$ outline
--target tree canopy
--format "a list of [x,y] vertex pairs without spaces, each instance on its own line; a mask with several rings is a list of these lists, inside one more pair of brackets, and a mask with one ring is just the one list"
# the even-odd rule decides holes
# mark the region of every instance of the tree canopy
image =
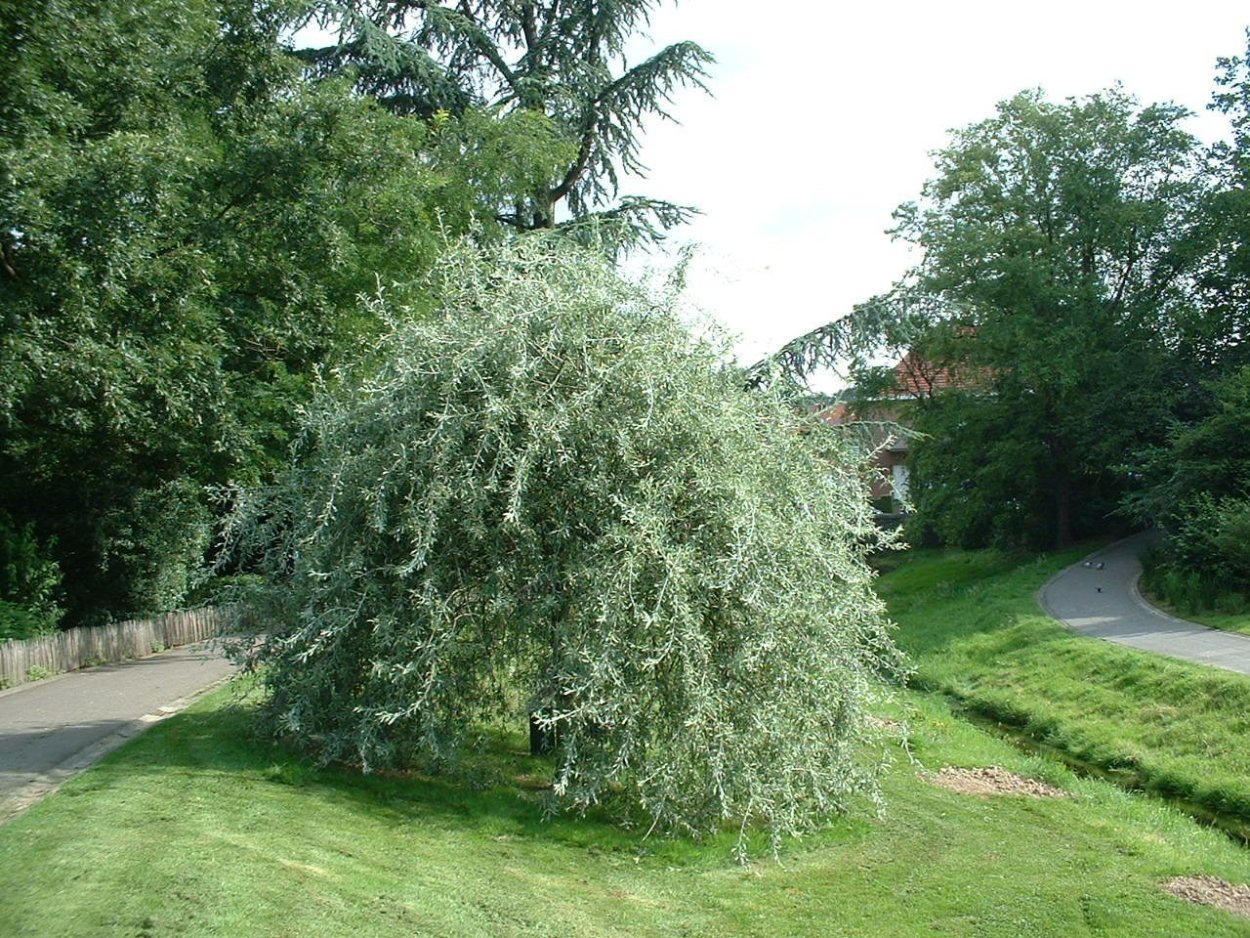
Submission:
[[265,477],[284,459],[296,408],[310,392],[312,373],[379,328],[356,299],[382,282],[407,291],[448,239],[476,224],[485,192],[545,174],[567,155],[541,115],[494,119],[473,109],[428,124],[394,117],[338,79],[311,82],[283,39],[301,5],[230,0],[149,0],[125,6],[42,1],[0,5],[0,175],[0,279],[5,327],[0,334],[0,517],[13,532],[35,525],[34,540],[59,565],[68,625],[162,610],[184,601],[192,572],[201,566],[211,521],[202,486]]
[[1183,247],[1194,257],[1192,313],[1180,334],[1174,353],[1187,365],[1180,401],[1166,427],[1167,436],[1136,453],[1131,468],[1138,483],[1125,499],[1126,510],[1137,522],[1158,527],[1165,536],[1146,566],[1149,588],[1186,611],[1245,609],[1250,599],[1250,460],[1238,444],[1250,426],[1250,270],[1247,187],[1250,182],[1250,69],[1243,55],[1221,60],[1213,108],[1230,117],[1233,138],[1215,145],[1208,155],[1208,169],[1214,181]]
[[[937,176],[925,186],[923,201],[899,209],[897,233],[925,252],[915,278],[920,289],[952,301],[952,315],[928,328],[917,349],[932,361],[962,364],[976,384],[962,393],[937,395],[928,405],[936,432],[915,448],[916,504],[941,529],[954,500],[979,502],[980,516],[995,519],[996,532],[1036,543],[1067,544],[1075,534],[1093,533],[1117,504],[1123,488],[1116,469],[1152,426],[1160,431],[1170,407],[1168,341],[1187,308],[1183,260],[1173,249],[1198,202],[1197,145],[1179,125],[1186,112],[1171,105],[1142,106],[1117,89],[1057,106],[1029,92],[1002,103],[995,117],[958,132],[937,158]],[[947,529],[958,540],[967,540],[968,530]],[[946,408],[960,412],[956,421],[940,414]]]
[[377,351],[378,368],[353,390],[321,396],[309,411],[292,468],[276,486],[246,495],[234,519],[235,548],[262,556],[268,584],[256,597],[265,635],[244,650],[270,692],[265,705],[272,729],[325,761],[356,762],[367,769],[446,762],[482,720],[539,712],[557,732],[553,789],[557,802],[581,809],[605,801],[662,829],[708,831],[733,818],[747,825],[761,818],[775,836],[795,832],[871,785],[869,702],[898,664],[864,557],[881,540],[868,511],[862,467],[832,431],[770,394],[747,392],[719,342],[693,338],[666,301],[629,286],[599,259],[541,238],[484,257],[463,251],[444,261],[439,316],[421,323],[397,319]]
[[1055,105],[1038,92],[1025,92],[999,104],[995,116],[953,133],[950,144],[935,155],[936,175],[925,185],[920,199],[897,209],[895,235],[918,246],[923,259],[894,290],[858,307],[852,316],[798,339],[780,352],[776,367],[801,371],[836,354],[862,362],[884,347],[916,356],[954,379],[942,392],[917,401],[909,418],[921,435],[912,443],[911,490],[920,526],[947,541],[972,545],[992,541],[1054,546],[1103,528],[1125,490],[1123,466],[1137,447],[1161,437],[1183,381],[1184,363],[1173,353],[1194,320],[1192,232],[1208,190],[1196,141],[1180,127],[1186,111],[1167,104],[1142,106],[1118,88]]
[[[798,337],[749,370],[752,386],[802,380],[820,366],[836,365],[854,382],[845,399],[852,407],[881,402],[917,430],[909,459],[914,509],[908,536],[962,544],[1052,545],[1134,524],[1160,527],[1165,537],[1147,568],[1152,588],[1186,608],[1246,606],[1248,466],[1234,440],[1247,417],[1245,392],[1250,275],[1247,193],[1250,189],[1250,55],[1220,59],[1212,108],[1230,118],[1231,138],[1203,148],[1183,130],[1184,110],[1168,103],[1143,107],[1119,88],[1057,104],[1030,90],[1000,104],[994,116],[953,133],[918,201],[900,207],[894,234],[918,246],[923,258],[894,288],[856,307],[851,313]],[[871,366],[885,353],[908,355],[941,377],[940,390],[909,403],[888,370]]]
[[473,105],[499,112],[526,112],[547,118],[558,137],[570,144],[570,152],[546,177],[498,194],[495,218],[522,231],[556,227],[560,205],[566,205],[574,226],[596,220],[619,240],[654,239],[689,216],[691,209],[654,199],[626,197],[615,204],[621,173],[641,173],[640,134],[645,118],[673,119],[669,107],[674,91],[683,86],[702,87],[712,56],[694,42],[675,43],[632,65],[626,57],[628,43],[645,25],[659,0],[483,0],[417,3],[410,0],[351,0],[317,6],[320,22],[340,30],[338,45],[303,53],[324,74],[336,74],[350,66],[358,87],[396,113],[430,117],[441,109],[456,114]]

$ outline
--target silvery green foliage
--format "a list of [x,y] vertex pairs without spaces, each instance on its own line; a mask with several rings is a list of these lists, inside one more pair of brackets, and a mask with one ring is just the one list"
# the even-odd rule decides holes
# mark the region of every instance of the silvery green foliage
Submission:
[[661,830],[709,831],[727,823],[765,823],[776,839],[847,805],[851,794],[873,791],[875,760],[867,708],[899,664],[863,555],[878,544],[861,475],[835,435],[767,393],[746,391],[722,344],[692,337],[667,298],[653,299],[587,253],[533,239],[489,257],[454,251],[443,265],[443,314],[433,322],[394,322],[371,378],[352,393],[325,394],[307,414],[305,438],[284,484],[245,496],[234,518],[236,544],[263,552],[269,573],[262,618],[265,636],[250,654],[269,689],[268,714],[277,730],[323,760],[356,763],[368,770],[407,764],[438,764],[489,717],[513,718],[545,707],[558,735],[553,788],[557,803],[580,809],[611,799]]

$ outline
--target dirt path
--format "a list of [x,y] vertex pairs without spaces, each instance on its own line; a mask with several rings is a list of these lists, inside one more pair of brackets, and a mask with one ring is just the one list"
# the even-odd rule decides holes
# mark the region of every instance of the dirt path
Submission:
[[1250,675],[1250,637],[1214,630],[1169,616],[1147,603],[1138,592],[1137,584],[1141,571],[1140,557],[1151,544],[1150,535],[1142,534],[1125,539],[1093,554],[1056,575],[1039,592],[1038,601],[1048,614],[1081,633],[1152,652]]
[[59,784],[151,724],[179,710],[194,697],[232,675],[233,668],[210,643],[200,643],[142,659],[78,671],[0,693],[0,821],[6,820],[56,788]]

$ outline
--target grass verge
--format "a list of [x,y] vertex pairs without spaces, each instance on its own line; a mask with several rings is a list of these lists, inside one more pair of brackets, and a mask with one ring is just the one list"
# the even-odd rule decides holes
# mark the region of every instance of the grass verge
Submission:
[[[1205,873],[1236,882],[1250,882],[1250,853],[1162,804],[1133,796],[1108,783],[1078,779],[1057,763],[1026,755],[954,716],[941,699],[909,692],[893,715],[910,723],[915,764],[901,755],[885,778],[886,814],[879,818],[864,810],[787,849],[783,857],[741,868],[729,859],[732,834],[719,841],[645,840],[592,819],[544,819],[519,738],[492,754],[474,785],[313,770],[249,736],[249,716],[225,690],[157,726],[0,830],[0,918],[6,935],[73,936],[562,936],[638,935],[759,936],[1033,936],[1250,935],[1250,921],[1166,896],[1158,884],[1173,875]],[[949,764],[971,767],[995,764],[1057,784],[1070,796],[1046,800],[960,795],[932,785],[921,773]]]
[[1080,557],[1080,552],[1051,555],[1027,563],[993,552],[915,551],[879,580],[879,588],[899,626],[895,639],[914,658],[919,686],[940,691],[975,713],[1015,727],[1037,741],[1127,783],[1192,802],[1208,810],[1250,820],[1250,678],[1141,652],[1075,634],[1040,612],[1034,595],[1050,576]]
[[1143,597],[1160,609],[1175,617],[1198,623],[1212,628],[1250,636],[1250,612],[1230,613],[1222,613],[1214,611],[1204,611],[1178,607],[1154,595],[1144,593]]

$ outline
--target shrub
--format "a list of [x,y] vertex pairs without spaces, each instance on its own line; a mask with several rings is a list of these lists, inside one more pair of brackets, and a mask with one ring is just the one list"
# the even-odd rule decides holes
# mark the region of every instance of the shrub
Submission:
[[774,396],[747,390],[719,340],[693,338],[664,298],[649,297],[588,255],[536,239],[489,258],[455,250],[445,262],[441,317],[426,323],[393,322],[373,374],[352,391],[323,395],[310,410],[292,469],[278,486],[241,494],[231,542],[267,569],[266,586],[254,595],[265,636],[244,655],[269,687],[268,725],[322,761],[356,762],[366,770],[414,764],[441,766],[486,718],[513,719],[536,710],[555,735],[555,802],[581,810],[607,799],[659,829],[699,832],[762,818],[775,838],[799,830],[872,786],[877,759],[860,744],[875,737],[867,706],[898,662],[863,558],[882,538],[872,523],[863,467],[852,462],[839,437]]
[[1143,580],[1148,591],[1174,605],[1182,612],[1201,612],[1213,610],[1227,614],[1236,614],[1247,610],[1245,593],[1250,590],[1250,500],[1237,498],[1216,499],[1208,495],[1198,495],[1187,500],[1174,512],[1171,529],[1160,547],[1145,558]]
[[0,513],[0,639],[23,639],[54,632],[63,612],[60,604],[61,572],[57,563],[50,556],[55,544],[51,541],[43,542],[38,538],[33,524],[18,525],[7,515]]
[[188,479],[175,479],[153,489],[138,491],[124,509],[112,512],[106,520],[107,543],[103,555],[105,572],[125,588],[114,601],[113,614],[146,615],[174,609],[184,603],[204,566],[206,550],[211,540],[212,519],[203,488]]
[[28,607],[13,603],[0,599],[0,641],[27,639],[50,633],[55,630]]

